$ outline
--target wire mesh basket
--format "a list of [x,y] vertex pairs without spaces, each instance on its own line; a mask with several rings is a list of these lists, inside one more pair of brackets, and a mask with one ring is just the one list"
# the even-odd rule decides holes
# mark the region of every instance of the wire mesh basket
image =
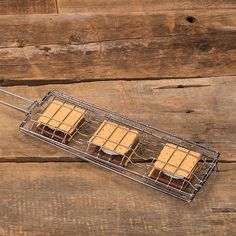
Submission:
[[10,106],[25,113],[25,118],[20,125],[20,131],[26,134],[64,150],[82,159],[103,167],[135,181],[166,193],[180,199],[190,202],[201,188],[217,165],[219,153],[211,149],[142,123],[128,118],[78,99],[68,96],[56,91],[51,91],[39,102],[30,100],[3,90],[0,91],[17,97],[31,104],[27,109],[20,108],[2,101],[0,103]]

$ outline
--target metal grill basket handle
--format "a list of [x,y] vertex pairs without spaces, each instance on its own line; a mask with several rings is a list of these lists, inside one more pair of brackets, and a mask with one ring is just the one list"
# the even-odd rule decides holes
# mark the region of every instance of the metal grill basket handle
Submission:
[[28,107],[35,103],[35,101],[29,99],[16,94],[10,92],[2,89],[0,89],[0,91],[1,93],[9,95],[14,97],[25,102],[25,103],[30,104],[27,107],[27,109],[10,103],[3,100],[0,100],[0,104],[2,104],[12,108],[23,113],[28,113]]

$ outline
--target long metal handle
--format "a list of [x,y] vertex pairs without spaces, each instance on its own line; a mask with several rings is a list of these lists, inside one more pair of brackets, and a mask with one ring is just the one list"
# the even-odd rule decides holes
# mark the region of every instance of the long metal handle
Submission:
[[[34,101],[29,99],[16,94],[10,92],[3,89],[0,89],[0,92],[3,93],[10,95],[19,99],[31,105],[35,102]],[[2,100],[0,100],[0,104],[2,104],[12,108],[19,111],[24,113],[28,113],[28,110],[23,108],[10,103],[6,102]]]

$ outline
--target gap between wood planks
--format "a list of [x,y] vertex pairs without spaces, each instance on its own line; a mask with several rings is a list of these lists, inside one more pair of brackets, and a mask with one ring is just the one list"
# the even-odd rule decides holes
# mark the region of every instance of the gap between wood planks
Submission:
[[[66,157],[67,156],[58,158],[52,157],[47,157],[47,159],[38,157],[34,157],[34,159],[32,159],[32,157],[27,158],[25,157],[14,157],[17,159],[8,159],[3,157],[2,156],[0,160],[0,164],[3,163],[52,163],[56,162],[65,163],[77,162],[82,163],[91,163],[77,157]],[[231,164],[236,163],[236,160],[219,160],[219,163],[222,164]],[[223,172],[228,171],[228,170],[219,170],[216,172]]]
[[59,12],[58,6],[58,2],[59,1],[55,0],[55,7],[57,15]]
[[[0,86],[6,87],[21,86],[33,86],[31,87],[55,84],[61,85],[59,84],[69,84],[88,83],[99,82],[130,81],[145,81],[166,80],[177,80],[188,79],[192,79],[196,80],[202,78],[202,79],[207,78],[221,78],[222,76],[202,77],[201,76],[195,77],[188,76],[182,77],[158,77],[136,78],[118,78],[92,79],[86,80],[78,78],[63,80],[50,79],[46,80],[14,80],[3,77],[0,77]],[[192,85],[181,85],[183,84],[178,85],[162,86],[164,87],[153,88],[154,90],[157,89],[175,89],[182,88],[203,87],[208,87],[213,85],[197,84],[199,83]],[[226,75],[228,76],[223,76],[225,77],[231,77],[236,75]]]
[[[13,163],[22,164],[38,164],[57,163],[75,163],[88,164],[92,166],[94,166],[95,165],[89,162],[88,162],[76,157],[66,159],[66,157],[64,158],[51,158],[53,159],[47,158],[47,160],[38,158],[32,160],[32,158],[27,160],[24,158],[22,158],[14,160],[5,160],[1,158],[0,162],[0,166],[2,164],[15,164]],[[226,160],[219,160],[218,165],[216,172],[219,173],[233,172],[236,171],[235,165],[233,164],[236,164],[236,160],[224,161]]]

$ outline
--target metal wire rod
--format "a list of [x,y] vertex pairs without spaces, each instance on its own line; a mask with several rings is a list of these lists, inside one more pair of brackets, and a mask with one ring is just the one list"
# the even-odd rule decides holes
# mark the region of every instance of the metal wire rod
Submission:
[[[6,94],[7,94],[11,96],[15,97],[21,100],[22,100],[27,103],[32,104],[34,103],[34,101],[24,97],[10,92],[3,89],[0,89],[0,92]],[[1,100],[0,99],[0,104],[3,104],[4,105],[12,108],[23,113],[28,113],[28,109],[25,109],[19,106],[17,106],[8,102]]]
[[0,89],[0,92],[5,93],[14,97],[16,97],[22,100],[24,100],[24,101],[29,103],[30,104],[31,104],[35,101],[24,97],[10,92],[3,89]]

